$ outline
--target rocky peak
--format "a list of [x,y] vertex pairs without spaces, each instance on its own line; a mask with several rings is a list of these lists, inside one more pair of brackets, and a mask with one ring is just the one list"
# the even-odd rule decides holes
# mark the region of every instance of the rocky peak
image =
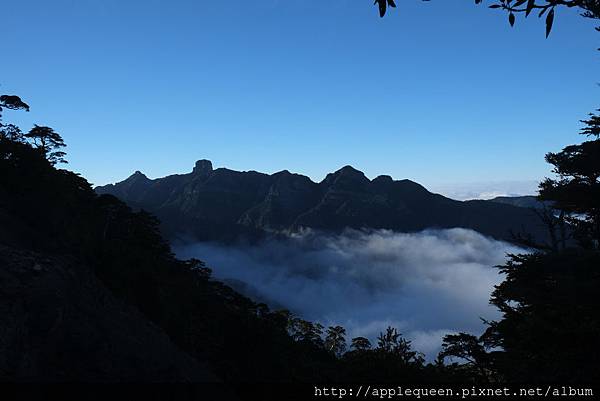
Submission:
[[364,173],[348,165],[341,168],[335,172],[328,174],[322,183],[326,185],[343,184],[344,186],[348,185],[359,184],[365,184],[369,182],[369,180],[364,174]]
[[364,173],[360,171],[349,165],[346,165],[335,172],[334,174],[356,175],[362,176],[364,176]]
[[204,176],[208,176],[213,170],[212,162],[210,160],[202,159],[197,161],[196,160],[195,166],[192,173],[195,174]]
[[125,181],[145,181],[149,180],[147,176],[140,171],[138,170],[137,170]]

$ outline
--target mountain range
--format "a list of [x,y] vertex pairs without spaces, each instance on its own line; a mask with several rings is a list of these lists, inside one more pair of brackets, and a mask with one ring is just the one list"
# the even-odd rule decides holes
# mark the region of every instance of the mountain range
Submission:
[[198,160],[191,173],[171,175],[163,178],[150,179],[138,170],[122,182],[96,187],[96,193],[114,195],[136,209],[145,209],[161,219],[163,232],[172,240],[232,241],[242,238],[252,240],[271,234],[291,232],[306,228],[336,232],[346,228],[365,229],[388,229],[403,232],[412,232],[430,228],[468,228],[498,239],[513,240],[516,233],[528,234],[542,241],[547,235],[544,227],[533,210],[499,201],[458,201],[430,192],[420,184],[409,180],[393,180],[390,176],[382,175],[370,180],[360,171],[348,165],[328,175],[320,182],[313,182],[309,177],[284,170],[270,175],[253,171],[240,172],[224,168],[214,169],[210,160]]
[[506,204],[521,207],[539,209],[551,209],[554,202],[548,201],[542,201],[538,200],[536,196],[527,195],[529,196],[499,196],[489,200],[489,201],[494,202]]

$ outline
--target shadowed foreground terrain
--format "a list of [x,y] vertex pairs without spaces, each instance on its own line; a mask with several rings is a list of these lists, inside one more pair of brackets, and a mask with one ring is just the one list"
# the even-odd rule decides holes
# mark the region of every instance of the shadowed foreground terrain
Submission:
[[3,301],[0,305],[0,372],[2,380],[55,382],[60,381],[108,381],[201,382],[219,380],[208,369],[175,346],[161,329],[149,321],[135,308],[117,299],[95,276],[92,269],[71,256],[51,256],[0,246],[0,283],[0,297]]

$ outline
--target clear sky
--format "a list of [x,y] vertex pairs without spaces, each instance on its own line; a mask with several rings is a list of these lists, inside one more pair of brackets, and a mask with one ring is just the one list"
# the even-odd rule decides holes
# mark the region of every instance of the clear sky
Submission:
[[5,112],[5,121],[15,121],[27,131],[34,123],[52,126],[67,141],[69,167],[97,185],[122,180],[138,169],[152,178],[191,170],[196,159],[209,158],[215,166],[272,173],[286,168],[320,181],[327,173],[349,163],[371,178],[386,173],[397,179],[410,178],[432,188],[480,182],[537,181],[550,173],[543,154],[581,140],[578,121],[599,106],[598,37],[591,22],[578,16],[574,11],[559,10],[551,37],[545,40],[543,22],[532,15],[526,22],[520,16],[515,27],[510,29],[505,14],[462,0],[398,1],[399,7],[380,20],[372,0],[233,0],[225,1],[42,0],[2,2],[0,13],[3,28],[0,69],[0,92],[20,95],[32,108],[30,113]]

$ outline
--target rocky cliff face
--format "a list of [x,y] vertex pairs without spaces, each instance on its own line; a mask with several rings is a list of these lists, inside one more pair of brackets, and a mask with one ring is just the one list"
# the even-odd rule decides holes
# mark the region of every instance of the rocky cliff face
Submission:
[[135,309],[119,301],[103,286],[90,269],[73,258],[64,256],[50,256],[0,245],[0,336],[0,381],[23,382],[89,381],[96,382],[110,381],[131,382],[192,382],[217,380],[205,366],[178,349],[161,330],[146,319]]
[[409,180],[396,181],[386,175],[370,180],[361,172],[348,165],[329,175],[318,184],[304,176],[284,171],[269,175],[253,171],[239,172],[223,168],[213,169],[211,161],[199,160],[191,173],[150,180],[137,172],[123,182],[96,188],[97,193],[115,195],[131,205],[149,210],[161,219],[165,233],[172,238],[191,236],[201,240],[224,240],[242,237],[259,237],[265,233],[295,230],[306,227],[324,230],[341,230],[347,227],[412,231],[428,228],[465,227],[501,239],[512,239],[512,232],[525,232],[543,240],[547,234],[532,211],[506,204],[473,201],[461,202],[428,192],[423,186]]

